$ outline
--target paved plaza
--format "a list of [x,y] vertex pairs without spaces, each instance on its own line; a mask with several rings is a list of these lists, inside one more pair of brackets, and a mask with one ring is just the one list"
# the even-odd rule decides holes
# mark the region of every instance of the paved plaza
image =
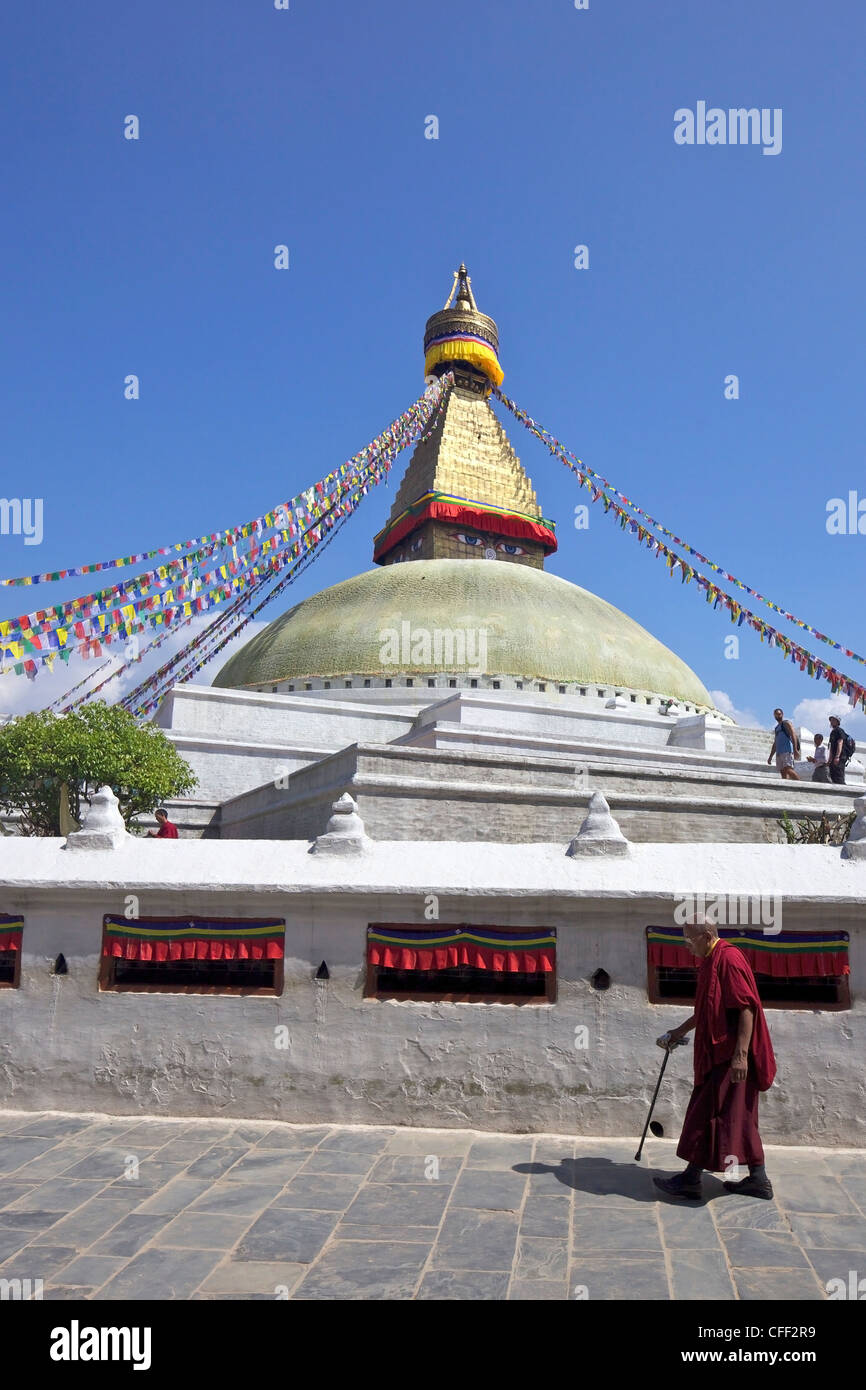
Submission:
[[829,1279],[866,1278],[866,1151],[769,1148],[766,1163],[777,1193],[772,1203],[728,1194],[716,1179],[705,1178],[705,1201],[699,1205],[664,1200],[651,1183],[652,1173],[680,1169],[669,1141],[649,1140],[642,1164],[634,1163],[635,1141],[415,1129],[0,1112],[0,1279],[42,1279],[45,1299],[428,1299],[821,1300]]

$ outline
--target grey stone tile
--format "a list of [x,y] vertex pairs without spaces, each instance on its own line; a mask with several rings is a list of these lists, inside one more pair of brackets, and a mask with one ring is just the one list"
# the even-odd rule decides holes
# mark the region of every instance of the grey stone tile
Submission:
[[0,1186],[0,1211],[7,1211],[14,1208],[16,1202],[37,1187],[38,1183],[34,1181],[5,1180]]
[[[181,1139],[207,1137],[207,1132],[188,1120],[180,1119],[176,1121],[159,1121],[146,1119],[130,1120],[126,1126],[125,1137],[130,1142],[137,1142],[149,1148],[159,1147],[167,1143]],[[218,1130],[210,1143],[216,1143],[220,1139]]]
[[777,1300],[782,1303],[793,1301],[822,1301],[826,1296],[812,1271],[807,1269],[775,1269],[769,1270],[740,1268],[732,1272],[740,1300],[747,1301],[762,1301]]
[[[361,1177],[368,1174],[376,1159],[375,1155],[367,1153],[340,1152],[333,1149],[314,1153],[303,1162],[303,1173],[319,1173],[353,1175]],[[422,1172],[419,1178],[424,1178]]]
[[43,1138],[36,1136],[18,1137],[14,1136],[0,1140],[0,1175],[11,1174],[34,1161],[53,1147],[56,1142],[54,1138]]
[[16,1130],[18,1136],[37,1136],[59,1138],[81,1133],[92,1126],[91,1118],[56,1114],[46,1114],[33,1117],[28,1122]]
[[[851,1276],[853,1271],[855,1285],[859,1286],[861,1280],[866,1280],[866,1264],[863,1257],[863,1252],[843,1247],[834,1250],[814,1247],[805,1247],[805,1254],[809,1263],[815,1270],[820,1287],[825,1290],[828,1281],[839,1279],[843,1281],[846,1300],[850,1298]],[[866,1291],[866,1282],[859,1290],[858,1302]]]
[[266,1122],[259,1124],[235,1124],[228,1138],[244,1142],[250,1146],[254,1146],[260,1143],[268,1130]]
[[[376,1161],[368,1180],[374,1183],[415,1183],[428,1182],[450,1185],[456,1178],[461,1168],[462,1156],[444,1156],[417,1154],[387,1154]],[[436,1159],[439,1168],[433,1168],[428,1162],[428,1156]],[[437,1172],[437,1177],[427,1177],[428,1172]]]
[[272,1204],[281,1191],[279,1180],[268,1182],[251,1182],[247,1185],[222,1181],[211,1186],[190,1204],[189,1211],[195,1213],[219,1213],[235,1217],[256,1215]]
[[77,1252],[67,1247],[46,1245],[42,1246],[30,1245],[0,1266],[0,1278],[17,1278],[42,1279],[47,1282],[53,1279],[56,1272],[66,1266]]
[[[866,1253],[866,1219],[848,1216],[819,1216],[792,1213],[789,1218],[794,1237],[801,1246],[812,1248],[858,1250]],[[866,1254],[860,1259],[864,1267],[863,1272],[866,1276]]]
[[276,1299],[285,1288],[291,1293],[307,1270],[309,1266],[297,1263],[224,1260],[207,1278],[201,1288],[201,1294],[260,1294]]
[[371,1130],[370,1131],[345,1129],[333,1132],[322,1141],[319,1147],[320,1152],[329,1151],[378,1154],[383,1151],[395,1132],[391,1129]]
[[119,1191],[138,1192],[140,1201],[155,1193],[174,1178],[184,1174],[186,1165],[182,1163],[162,1163],[155,1159],[146,1159],[139,1164],[136,1177],[120,1177],[103,1190],[103,1196],[115,1195]]
[[79,1302],[91,1299],[95,1290],[88,1287],[70,1287],[56,1286],[46,1288],[43,1295],[44,1301],[68,1301]]
[[563,1301],[568,1299],[568,1286],[565,1280],[559,1281],[537,1280],[521,1280],[515,1278],[511,1284],[508,1296],[509,1301]]
[[840,1174],[839,1179],[847,1195],[856,1205],[862,1213],[866,1214],[866,1174],[848,1171]]
[[572,1167],[573,1199],[576,1206],[618,1205],[648,1204],[656,1202],[661,1195],[652,1182],[653,1172],[638,1166],[587,1164],[578,1159]]
[[270,1152],[255,1150],[242,1157],[238,1163],[226,1170],[222,1176],[228,1183],[275,1179],[284,1184],[294,1177],[304,1162],[304,1158],[299,1154],[279,1150]]
[[488,1210],[517,1211],[521,1206],[526,1189],[526,1175],[505,1171],[479,1168],[463,1171],[454,1186],[452,1199],[454,1206],[476,1208]]
[[705,1206],[667,1203],[660,1203],[657,1208],[661,1222],[664,1246],[673,1249],[698,1250],[703,1249],[719,1251],[719,1240],[709,1207]]
[[150,1249],[139,1254],[106,1284],[100,1291],[99,1300],[164,1300],[189,1298],[221,1258],[220,1252],[171,1249]]
[[183,1138],[172,1140],[153,1151],[158,1161],[163,1162],[182,1162],[189,1163],[201,1157],[216,1146],[212,1138]]
[[143,1214],[177,1214],[186,1208],[193,1201],[211,1189],[211,1182],[207,1179],[186,1178],[182,1176],[173,1179],[154,1194],[146,1197],[135,1208],[136,1212]]
[[506,1272],[475,1271],[431,1270],[426,1273],[416,1296],[417,1300],[464,1301],[500,1301],[506,1298],[510,1275]]
[[442,1218],[449,1195],[447,1189],[429,1183],[423,1185],[401,1184],[381,1184],[365,1186],[345,1212],[345,1221],[355,1224],[404,1223],[419,1226],[437,1226]]
[[585,1288],[587,1301],[636,1301],[669,1300],[670,1294],[664,1259],[661,1255],[633,1252],[628,1255],[608,1256],[592,1254],[573,1261],[569,1281],[569,1299],[582,1298]]
[[36,1234],[32,1229],[10,1228],[0,1231],[0,1265],[33,1241]]
[[51,1277],[55,1285],[76,1287],[87,1286],[98,1288],[115,1274],[127,1263],[127,1258],[91,1255],[80,1255]]
[[435,1242],[438,1227],[408,1225],[404,1223],[386,1224],[381,1223],[371,1224],[354,1224],[342,1219],[334,1230],[334,1239],[344,1240],[385,1241],[391,1243],[405,1241],[415,1244],[427,1243],[429,1247]]
[[39,1234],[50,1228],[63,1217],[65,1213],[41,1210],[29,1211],[12,1212],[0,1214],[0,1234],[11,1231],[25,1230],[31,1232],[31,1239],[35,1239]]
[[41,1182],[59,1176],[78,1163],[82,1162],[91,1150],[85,1146],[63,1142],[27,1164],[20,1172],[22,1178],[26,1175],[26,1180]]
[[337,1216],[332,1212],[271,1207],[260,1216],[238,1245],[235,1258],[240,1260],[307,1264],[314,1260],[330,1237],[337,1222]]
[[300,1209],[341,1212],[348,1207],[358,1192],[359,1184],[357,1177],[308,1174],[294,1177],[275,1200],[275,1205],[282,1207],[295,1207]]
[[833,1156],[832,1171],[843,1179],[849,1176],[860,1177],[866,1180],[866,1153],[861,1152],[852,1154],[839,1154]]
[[[73,1137],[75,1145],[91,1151],[103,1148],[124,1145],[136,1126],[127,1119],[120,1119],[114,1122],[104,1121],[93,1124],[82,1130]],[[138,1143],[146,1142],[138,1135]]]
[[521,1236],[518,1243],[517,1263],[515,1269],[515,1279],[522,1281],[544,1281],[565,1284],[568,1271],[568,1241],[562,1240]]
[[575,1157],[576,1142],[573,1138],[540,1136],[536,1140],[534,1155],[534,1162],[547,1165],[558,1166],[564,1159],[571,1160]]
[[250,1292],[222,1293],[209,1293],[199,1292],[190,1296],[192,1301],[280,1301],[272,1295]]
[[128,1204],[97,1196],[65,1217],[52,1228],[48,1237],[41,1238],[48,1243],[71,1246],[78,1250],[85,1249],[123,1219],[128,1213]]
[[296,1292],[297,1297],[304,1300],[381,1300],[410,1299],[429,1253],[428,1245],[395,1244],[391,1245],[378,1242],[342,1242],[332,1244],[301,1282]]
[[531,1194],[522,1211],[520,1222],[520,1235],[532,1237],[567,1238],[570,1232],[572,1207],[568,1197],[550,1197],[534,1198]]
[[820,1214],[857,1214],[856,1209],[840,1182],[834,1177],[791,1176],[782,1177],[774,1185],[776,1199],[780,1207],[789,1212]]
[[432,1155],[442,1158],[448,1156],[465,1156],[475,1141],[474,1134],[459,1130],[447,1130],[443,1131],[406,1129],[399,1131],[389,1140],[384,1152],[388,1154],[407,1155]]
[[721,1233],[731,1266],[735,1268],[795,1268],[805,1266],[805,1259],[799,1247],[791,1236],[771,1231],[753,1230],[739,1230],[724,1228]]
[[718,1226],[723,1229],[727,1228],[772,1230],[788,1233],[790,1229],[786,1218],[774,1201],[768,1201],[746,1197],[739,1194],[728,1194],[712,1203],[712,1214]]
[[510,1213],[479,1211],[464,1208],[448,1211],[434,1253],[434,1267],[461,1270],[511,1271],[516,1245],[518,1229],[518,1218]]
[[532,1162],[534,1142],[532,1136],[517,1136],[511,1137],[491,1136],[475,1140],[468,1151],[467,1160],[467,1168],[511,1169],[517,1163],[528,1163]]
[[5,1111],[0,1109],[0,1136],[16,1133],[34,1121],[45,1117],[37,1112]]
[[124,1176],[127,1171],[133,1171],[129,1161],[132,1157],[139,1159],[139,1173],[144,1165],[143,1161],[154,1150],[134,1149],[122,1146],[117,1146],[93,1151],[64,1171],[64,1178],[70,1181],[102,1179],[105,1184],[121,1179],[128,1181]]
[[228,1216],[223,1214],[188,1212],[178,1216],[160,1230],[154,1241],[154,1246],[186,1247],[200,1250],[215,1249],[226,1251],[232,1249],[253,1221],[251,1216]]
[[208,1153],[192,1163],[186,1169],[184,1177],[216,1179],[220,1177],[249,1151],[248,1145],[239,1147],[218,1146],[212,1149]]
[[812,1149],[792,1148],[767,1150],[765,1154],[765,1165],[772,1182],[784,1175],[831,1176],[834,1170],[823,1156],[819,1155]]
[[70,1212],[87,1201],[103,1188],[104,1184],[100,1178],[94,1182],[81,1180],[51,1179],[40,1184],[16,1200],[12,1207],[6,1209],[10,1214],[15,1211],[34,1211],[39,1210],[57,1212],[63,1214]]
[[726,1301],[735,1299],[734,1290],[723,1252],[718,1248],[705,1250],[691,1249],[675,1249],[671,1255],[672,1281],[675,1299],[682,1301]]
[[267,1131],[259,1141],[257,1147],[270,1150],[277,1149],[302,1153],[308,1153],[335,1131],[332,1126],[324,1126],[293,1128],[280,1126]]
[[167,1225],[164,1215],[130,1213],[109,1232],[93,1245],[91,1253],[101,1255],[122,1255],[128,1257],[136,1254],[156,1236]]
[[642,1207],[633,1210],[609,1209],[597,1212],[575,1209],[573,1221],[573,1241],[575,1258],[580,1258],[591,1252],[624,1252],[629,1251],[662,1252],[661,1239],[654,1209],[650,1207]]

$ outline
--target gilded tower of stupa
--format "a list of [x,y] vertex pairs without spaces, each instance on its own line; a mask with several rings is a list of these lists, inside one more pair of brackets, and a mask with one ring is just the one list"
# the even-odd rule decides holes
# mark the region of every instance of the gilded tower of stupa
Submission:
[[498,358],[498,329],[494,320],[478,310],[465,265],[460,265],[444,308],[427,319],[424,341],[426,375],[454,372],[455,382],[432,433],[418,444],[400,486],[387,524],[374,540],[374,558],[380,565],[409,560],[459,559],[497,559],[542,568],[545,555],[556,549],[554,523],[543,518],[531,482],[488,402],[491,383],[499,385],[504,377]]

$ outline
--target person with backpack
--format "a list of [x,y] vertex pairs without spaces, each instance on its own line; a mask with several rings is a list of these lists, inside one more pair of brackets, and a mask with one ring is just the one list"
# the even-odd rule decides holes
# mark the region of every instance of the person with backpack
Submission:
[[845,766],[851,758],[856,750],[855,740],[841,727],[841,721],[838,716],[830,716],[831,732],[829,738],[829,760],[830,778],[833,783],[845,785]]

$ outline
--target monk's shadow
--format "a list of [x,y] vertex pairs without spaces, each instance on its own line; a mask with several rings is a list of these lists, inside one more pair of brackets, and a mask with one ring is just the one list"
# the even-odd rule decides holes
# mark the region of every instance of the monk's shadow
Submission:
[[[623,1163],[599,1157],[584,1157],[575,1159],[563,1158],[556,1165],[539,1162],[515,1164],[514,1171],[535,1176],[549,1173],[556,1182],[575,1191],[600,1196],[623,1196],[636,1202],[663,1203],[679,1206],[701,1206],[726,1192],[720,1180],[705,1172],[703,1176],[703,1198],[699,1201],[690,1201],[670,1196],[656,1187],[652,1180],[654,1176],[669,1176],[683,1167],[677,1159],[671,1169],[651,1168],[647,1165],[632,1161]],[[553,1192],[555,1188],[545,1184],[543,1188],[539,1186],[536,1191]]]

